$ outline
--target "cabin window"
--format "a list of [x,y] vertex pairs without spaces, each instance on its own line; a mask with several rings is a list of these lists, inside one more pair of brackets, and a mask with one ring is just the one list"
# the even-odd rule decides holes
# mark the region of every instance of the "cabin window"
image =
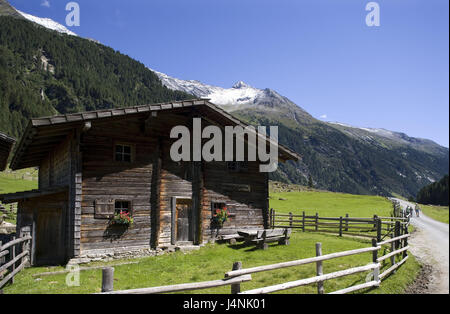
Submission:
[[224,202],[211,202],[211,215],[213,216],[216,212],[216,210],[224,209],[226,208],[229,214],[229,217],[235,217],[236,213],[235,215],[234,207],[233,206],[229,206]]
[[220,209],[222,209],[226,207],[226,203],[220,202],[213,202],[212,205],[212,211],[215,212],[215,210]]
[[116,144],[115,147],[115,161],[124,162],[131,162],[132,160],[132,147],[131,145],[121,144]]
[[115,213],[126,212],[130,214],[131,214],[131,203],[130,201],[116,200],[115,203]]
[[227,167],[229,172],[243,172],[248,171],[248,162],[246,161],[231,161],[227,162]]

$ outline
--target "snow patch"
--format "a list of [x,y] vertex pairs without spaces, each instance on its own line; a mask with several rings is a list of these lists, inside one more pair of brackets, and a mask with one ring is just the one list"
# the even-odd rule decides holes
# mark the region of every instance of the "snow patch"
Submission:
[[16,9],[18,13],[19,13],[25,18],[28,20],[40,25],[46,28],[57,31],[57,32],[66,34],[74,36],[78,36],[77,34],[69,30],[64,26],[48,18],[42,18],[38,17],[28,14]]

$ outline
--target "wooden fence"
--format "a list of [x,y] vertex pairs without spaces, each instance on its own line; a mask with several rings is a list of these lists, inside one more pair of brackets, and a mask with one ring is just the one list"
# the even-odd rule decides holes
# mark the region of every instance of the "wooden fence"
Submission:
[[13,240],[7,243],[2,245],[2,242],[0,242],[0,289],[9,282],[14,284],[14,276],[22,270],[26,266],[29,264],[30,248],[31,236],[24,236],[17,238],[13,237]]
[[375,215],[369,218],[349,217],[348,213],[343,217],[319,217],[318,212],[313,216],[306,215],[304,211],[301,215],[295,215],[291,213],[285,214],[278,214],[275,209],[270,209],[269,216],[269,228],[290,228],[294,230],[331,233],[338,234],[339,236],[348,235],[375,238],[380,242],[389,236],[391,238],[399,236],[407,232],[409,224],[409,217],[383,217]]
[[[384,278],[400,267],[408,258],[407,251],[409,248],[407,240],[410,234],[406,234],[387,240],[379,242],[375,239],[372,239],[372,246],[364,248],[338,252],[322,255],[322,247],[321,243],[316,243],[316,256],[304,259],[297,260],[243,269],[241,262],[235,262],[231,271],[225,273],[225,278],[217,280],[192,283],[188,283],[164,286],[115,291],[113,289],[113,279],[114,269],[110,267],[103,270],[102,289],[102,294],[152,294],[187,291],[217,287],[227,285],[231,285],[231,294],[262,294],[280,291],[307,285],[316,284],[318,293],[321,294],[325,293],[324,282],[331,279],[339,278],[359,273],[371,271],[374,276],[367,282],[355,285],[336,291],[331,292],[331,294],[343,294],[356,291],[367,288],[379,286]],[[316,263],[316,276],[264,287],[254,289],[241,292],[241,283],[251,281],[252,279],[251,275],[255,273],[270,271],[291,267],[304,265]],[[372,253],[372,262],[366,265],[358,266],[347,269],[324,274],[323,261],[354,255],[363,254]],[[379,253],[385,245],[390,252],[380,257]],[[380,274],[382,268],[389,258],[391,266]],[[398,256],[402,259],[397,262]]]

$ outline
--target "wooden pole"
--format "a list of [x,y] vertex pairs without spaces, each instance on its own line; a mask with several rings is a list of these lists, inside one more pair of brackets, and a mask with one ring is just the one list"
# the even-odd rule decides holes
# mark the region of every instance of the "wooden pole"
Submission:
[[346,222],[345,227],[346,225],[345,230],[347,233],[348,229],[348,219],[349,217],[348,212],[345,217],[346,217]]
[[270,208],[269,217],[269,224],[268,228],[272,228],[273,224],[273,208]]
[[[395,263],[395,255],[390,257],[391,263],[393,266]],[[393,242],[391,242],[391,252],[395,251],[395,243]]]
[[[379,266],[373,270],[374,280],[375,281],[377,282],[381,279],[379,279],[380,272],[380,268]],[[373,263],[377,264],[378,256],[378,250],[374,250],[372,253],[373,256],[372,257]],[[372,239],[372,245],[373,247],[377,247],[377,239]]]
[[342,216],[340,216],[339,221],[339,236],[342,237],[343,227],[343,220]]
[[[397,237],[401,235],[400,233],[401,233],[400,227],[400,223],[401,222],[397,221],[395,223],[395,237]],[[395,247],[396,249],[400,248],[401,243],[398,239],[398,241],[395,241]]]
[[[406,236],[404,239],[404,247],[407,247],[408,245],[408,239]],[[406,249],[403,253],[403,258],[405,258],[409,255],[408,254]],[[405,230],[404,234],[408,234],[408,228],[409,227],[405,226]]]
[[[323,262],[321,261],[317,261],[316,264],[316,272],[317,276],[319,276],[323,275]],[[318,294],[324,294],[324,290],[323,281],[319,281],[317,284]],[[316,256],[321,256],[322,254],[322,244],[320,243],[316,243]]]
[[302,216],[303,214],[302,221],[302,231],[305,232],[305,211],[303,211],[303,212]]
[[[234,283],[236,284],[231,284],[231,294],[237,294],[241,292],[241,287],[240,283]],[[233,263],[232,270],[238,270],[242,269],[242,262],[238,261]]]
[[114,268],[112,267],[106,267],[102,269],[102,292],[109,292],[113,291],[114,281]]
[[315,220],[315,230],[318,231],[318,222],[319,218],[318,213],[316,213]]
[[[16,256],[16,245],[12,245],[10,249],[10,254],[11,260],[14,260]],[[14,263],[11,266],[10,271],[12,274],[16,268],[16,263]],[[10,281],[10,284],[14,284],[14,276],[13,276]],[[16,239],[15,235],[12,239],[14,241]]]
[[289,227],[292,228],[293,222],[293,216],[292,212],[289,212]]
[[381,231],[382,224],[381,226],[381,220],[380,218],[376,218],[376,228],[377,236],[376,240],[377,242],[381,242],[381,235],[382,237],[381,233],[382,229]]

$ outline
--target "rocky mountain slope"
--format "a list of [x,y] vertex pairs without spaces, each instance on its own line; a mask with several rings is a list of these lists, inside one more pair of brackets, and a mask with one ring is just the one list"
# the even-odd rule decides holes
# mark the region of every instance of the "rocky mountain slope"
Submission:
[[249,86],[241,81],[229,88],[223,88],[205,84],[195,80],[183,80],[155,71],[165,86],[171,89],[188,92],[198,97],[209,98],[215,103],[250,123],[264,125],[279,125],[279,141],[297,151],[303,156],[303,160],[297,163],[280,164],[280,171],[272,175],[272,179],[295,183],[306,184],[307,178],[311,175],[317,187],[334,191],[341,191],[355,193],[388,195],[393,192],[408,196],[414,195],[420,187],[436,180],[448,172],[449,150],[429,140],[409,137],[405,134],[382,129],[354,127],[340,123],[323,122],[314,118],[290,100],[271,89],[260,89]]
[[290,100],[271,89],[258,89],[240,81],[230,88],[217,87],[192,80],[181,80],[149,69],[139,62],[108,47],[76,36],[70,36],[65,32],[50,30],[26,19],[4,0],[0,0],[0,131],[19,138],[29,118],[48,115],[106,108],[120,107],[198,97],[205,97],[248,123],[259,125],[279,125],[279,142],[301,154],[302,161],[280,164],[279,170],[271,175],[271,179],[291,183],[306,184],[310,175],[316,188],[351,193],[389,195],[394,192],[406,196],[415,195],[420,188],[448,173],[449,155],[448,149],[426,140],[412,138],[400,133],[376,129],[357,128],[336,123],[328,123],[317,120]]

